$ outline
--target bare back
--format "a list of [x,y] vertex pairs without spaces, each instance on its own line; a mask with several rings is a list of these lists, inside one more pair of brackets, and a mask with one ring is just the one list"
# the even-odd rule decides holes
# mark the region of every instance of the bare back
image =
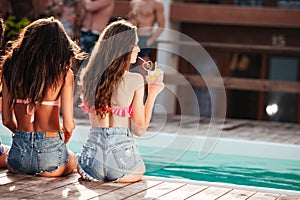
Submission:
[[60,106],[56,105],[36,105],[33,110],[35,112],[28,112],[28,108],[29,104],[23,103],[13,103],[12,110],[9,106],[11,101],[13,101],[8,91],[6,83],[3,78],[3,102],[2,119],[10,130],[14,132],[16,128],[17,129],[23,131],[30,132],[53,131],[60,129],[60,108],[62,109],[63,125],[68,132],[72,132],[75,126],[73,119],[73,99],[74,77],[73,73],[70,69],[65,77],[65,81],[61,80],[61,84],[55,89],[49,88],[47,92],[46,97],[43,101],[53,102],[60,98]]
[[[117,87],[113,92],[111,102],[111,107],[118,108],[125,108],[131,105],[135,94],[135,91],[140,87],[144,87],[143,82],[140,83],[142,84],[137,84],[137,76],[141,76],[139,74],[126,71],[122,78],[122,79]],[[130,118],[128,117],[123,117],[113,114],[107,114],[107,116],[103,119],[96,115],[97,114],[89,113],[90,120],[92,128],[93,127],[121,127],[130,128]]]
[[[59,112],[60,108],[59,106],[41,105],[37,105],[35,109],[36,109],[34,113],[34,120],[35,121],[31,122],[33,116],[27,113],[27,108],[28,104],[24,104],[16,103],[14,108],[15,112],[16,119],[18,123],[18,129],[24,131],[30,132],[37,131],[37,132],[44,131],[51,131],[58,130],[60,129],[59,120]],[[59,93],[61,89],[61,85],[59,88],[55,90],[49,89],[47,92],[47,96],[45,100],[43,101],[51,101],[51,102],[55,101],[59,99]]]

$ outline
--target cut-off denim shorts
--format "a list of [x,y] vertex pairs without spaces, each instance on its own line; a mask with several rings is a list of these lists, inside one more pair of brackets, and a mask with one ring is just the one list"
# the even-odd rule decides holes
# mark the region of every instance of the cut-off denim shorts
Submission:
[[128,128],[106,128],[94,127],[90,129],[89,136],[83,147],[82,151],[78,158],[79,172],[82,178],[91,181],[116,181],[123,177],[144,167],[144,163],[139,153],[138,154],[137,146],[132,133]]
[[60,167],[64,165],[68,162],[68,150],[67,150],[63,132],[60,129],[58,132],[58,137],[47,138],[45,132],[24,132],[17,130],[12,136],[13,140],[12,145],[8,155],[8,165],[15,171],[22,174],[27,174],[36,175],[45,172],[53,172]]

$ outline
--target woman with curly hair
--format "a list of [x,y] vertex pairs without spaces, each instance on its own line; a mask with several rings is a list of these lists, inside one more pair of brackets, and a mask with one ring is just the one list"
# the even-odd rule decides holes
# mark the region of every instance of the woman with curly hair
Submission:
[[[74,76],[70,68],[73,57],[83,60],[84,56],[80,49],[67,35],[62,24],[57,20],[51,17],[34,21],[23,29],[18,39],[11,44],[10,49],[6,53],[2,65],[3,100],[2,119],[3,123],[13,134],[13,142],[7,158],[9,172],[27,174],[46,176],[59,176],[71,173],[77,167],[77,163],[74,153],[67,150],[66,145],[75,126],[75,122],[73,118],[73,98]],[[62,112],[63,127],[60,126],[60,108]]]
[[157,96],[162,90],[164,86],[162,81],[150,83],[148,86],[149,94],[144,106],[143,100],[144,96],[144,82],[143,78],[140,74],[128,72],[131,64],[136,62],[137,55],[140,50],[138,46],[137,28],[127,21],[120,20],[110,24],[105,28],[95,46],[88,64],[81,74],[81,82],[83,91],[81,108],[88,113],[90,121],[91,127],[88,138],[83,147],[81,154],[78,158],[78,171],[83,179],[95,181],[132,182],[139,181],[142,177],[145,170],[145,166],[137,149],[133,134],[139,136],[143,135],[149,125],[155,100]]
[[[1,137],[0,139],[0,168],[3,168],[7,166],[7,156],[9,149],[10,148],[6,145],[2,144]],[[2,18],[0,18],[0,56],[2,52],[2,41],[4,37],[4,35],[5,27],[4,22]],[[2,105],[2,87],[0,84],[0,111],[1,113]]]

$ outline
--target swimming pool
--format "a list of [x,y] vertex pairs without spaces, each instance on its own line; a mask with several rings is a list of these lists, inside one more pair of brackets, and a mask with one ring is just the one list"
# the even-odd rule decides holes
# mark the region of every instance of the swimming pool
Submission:
[[[146,175],[171,178],[176,178],[192,180],[213,182],[218,183],[218,182],[241,185],[280,189],[292,191],[300,191],[300,145],[294,145],[252,141],[194,136],[151,132],[147,132],[144,136],[136,139],[138,143],[140,151],[145,162],[147,171]],[[82,145],[87,138],[88,126],[78,125],[73,134],[73,138],[67,146],[75,152],[80,152]],[[0,136],[4,144],[11,144],[11,140],[10,133],[0,124]],[[205,147],[214,145],[213,151]]]

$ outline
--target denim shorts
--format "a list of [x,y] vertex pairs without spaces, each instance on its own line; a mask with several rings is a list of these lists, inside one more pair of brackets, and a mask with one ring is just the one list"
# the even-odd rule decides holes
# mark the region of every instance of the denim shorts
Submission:
[[68,162],[68,150],[67,150],[63,132],[60,129],[58,132],[58,136],[56,137],[47,138],[45,132],[24,132],[17,130],[13,135],[13,140],[11,148],[9,152],[7,161],[9,166],[15,171],[22,174],[29,174],[33,175],[38,174],[45,172],[53,172],[60,167],[64,165]]
[[82,151],[78,159],[79,172],[83,179],[94,181],[116,181],[121,178],[139,169],[144,166],[144,164],[140,155],[137,150],[137,146],[132,133],[128,128],[105,128],[95,127],[90,129],[89,136],[83,147]]

